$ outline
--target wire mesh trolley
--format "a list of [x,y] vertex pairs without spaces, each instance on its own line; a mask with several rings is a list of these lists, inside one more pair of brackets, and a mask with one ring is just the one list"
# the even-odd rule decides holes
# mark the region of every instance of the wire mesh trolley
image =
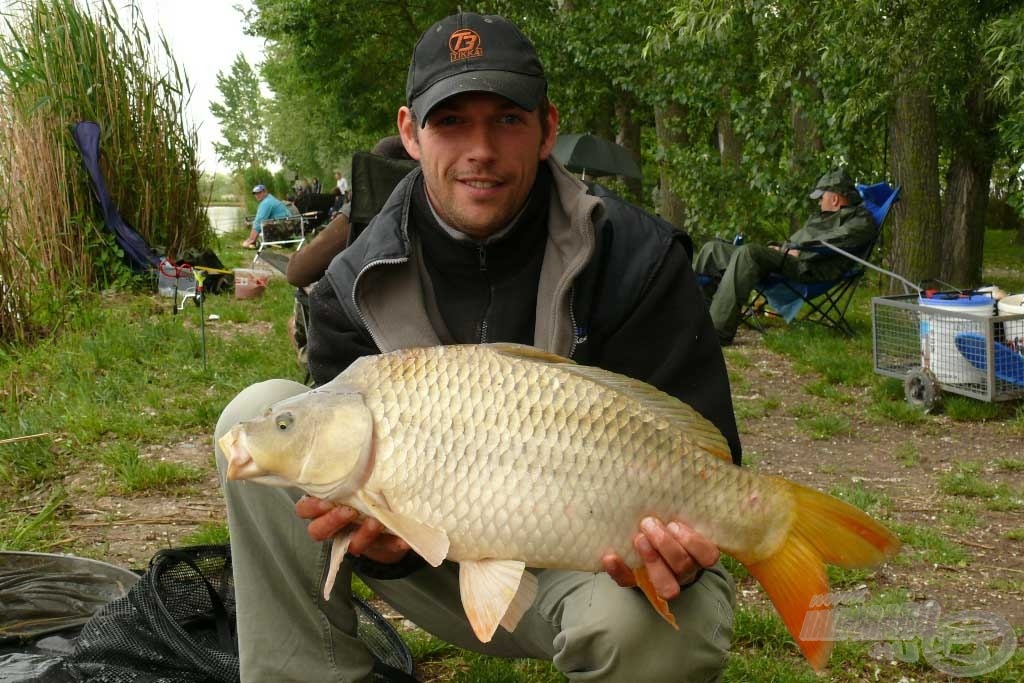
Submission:
[[989,294],[966,294],[958,292],[943,292],[926,299],[922,293],[872,298],[873,357],[875,373],[903,380],[907,402],[929,409],[938,401],[943,391],[991,402],[1024,399],[1024,315],[997,315],[996,303]]

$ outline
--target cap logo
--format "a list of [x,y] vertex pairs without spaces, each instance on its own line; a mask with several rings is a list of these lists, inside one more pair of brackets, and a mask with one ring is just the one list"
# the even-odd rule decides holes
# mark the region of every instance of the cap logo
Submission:
[[476,57],[482,57],[484,53],[480,43],[480,37],[476,32],[470,29],[460,29],[453,32],[450,36],[448,42],[450,54],[450,62],[454,62]]

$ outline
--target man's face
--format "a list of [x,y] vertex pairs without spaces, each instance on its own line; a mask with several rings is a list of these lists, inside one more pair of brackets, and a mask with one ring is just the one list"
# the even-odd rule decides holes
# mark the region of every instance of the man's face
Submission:
[[557,132],[558,113],[554,106],[549,107],[547,133],[543,133],[538,113],[525,111],[503,97],[487,93],[466,93],[445,100],[431,112],[423,128],[414,120],[409,109],[403,106],[399,112],[398,123],[403,143],[411,156],[420,161],[428,196],[434,209],[446,223],[465,234],[478,238],[488,237],[506,227],[523,207],[534,182],[539,162],[549,157]]
[[253,194],[257,202],[262,201],[263,198],[267,195],[267,191],[264,190]]
[[840,194],[830,191],[824,191],[819,200],[819,205],[822,212],[833,212],[838,210],[845,202],[845,198]]

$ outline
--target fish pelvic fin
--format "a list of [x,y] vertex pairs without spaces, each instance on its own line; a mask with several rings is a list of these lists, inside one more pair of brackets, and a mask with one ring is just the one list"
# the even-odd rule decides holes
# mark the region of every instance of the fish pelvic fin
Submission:
[[488,643],[499,625],[512,632],[536,597],[538,584],[535,575],[525,571],[525,563],[521,561],[485,559],[460,562],[459,578],[461,599],[468,619],[475,634],[481,642]]
[[639,567],[632,570],[637,585],[660,616],[671,625],[674,629],[679,630],[679,627],[675,617],[669,609],[667,601],[658,595],[645,567]]
[[327,575],[323,587],[323,599],[328,602],[339,571],[339,570],[349,546],[352,534],[353,533],[349,532],[336,535],[332,540],[331,551]]
[[829,601],[821,600],[829,591],[825,563],[848,568],[867,568],[877,566],[893,556],[899,549],[899,540],[880,524],[856,507],[823,493],[780,479],[775,479],[793,495],[795,509],[794,522],[786,538],[777,550],[767,558],[749,561],[740,554],[735,555],[766,591],[807,660],[815,670],[821,671],[827,663],[832,647],[834,620]]

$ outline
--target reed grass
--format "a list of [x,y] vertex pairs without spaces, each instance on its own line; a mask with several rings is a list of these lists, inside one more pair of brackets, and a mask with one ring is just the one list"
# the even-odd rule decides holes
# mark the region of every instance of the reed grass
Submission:
[[163,36],[152,36],[133,1],[119,15],[113,0],[21,0],[12,4],[0,27],[0,323],[0,342],[22,342],[45,335],[57,327],[85,291],[126,284],[132,277],[113,244],[112,234],[102,229],[102,216],[71,134],[71,125],[83,120],[96,121],[101,127],[101,166],[118,213],[152,245],[172,255],[185,248],[205,245],[212,236],[199,188],[198,139],[194,124],[183,113],[192,89],[186,76],[178,67]]

